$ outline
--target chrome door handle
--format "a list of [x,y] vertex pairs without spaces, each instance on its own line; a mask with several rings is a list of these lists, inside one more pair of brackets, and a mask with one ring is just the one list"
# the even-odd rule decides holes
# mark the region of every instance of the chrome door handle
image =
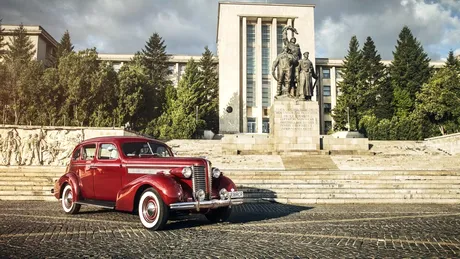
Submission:
[[88,168],[92,169],[96,169],[98,167],[93,165],[92,165]]

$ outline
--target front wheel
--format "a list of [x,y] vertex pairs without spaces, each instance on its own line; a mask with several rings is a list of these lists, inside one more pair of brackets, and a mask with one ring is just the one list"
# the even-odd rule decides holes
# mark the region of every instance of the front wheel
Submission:
[[74,214],[78,213],[81,207],[81,205],[80,204],[76,204],[73,200],[74,195],[75,195],[72,190],[71,185],[67,184],[64,188],[62,195],[61,200],[62,207],[65,213],[70,214]]
[[158,230],[163,228],[166,223],[168,219],[169,213],[169,209],[163,201],[160,196],[156,190],[152,188],[147,188],[142,194],[139,200],[138,209],[138,213],[141,221],[144,227],[151,230]]
[[209,211],[209,212],[205,214],[206,218],[211,222],[216,223],[221,222],[225,222],[229,217],[231,213],[232,209],[233,208],[227,207],[220,207],[222,208],[213,209]]

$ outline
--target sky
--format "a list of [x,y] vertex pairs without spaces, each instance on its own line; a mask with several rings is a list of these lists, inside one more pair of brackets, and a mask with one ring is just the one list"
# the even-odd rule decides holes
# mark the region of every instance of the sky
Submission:
[[[142,49],[150,36],[156,31],[164,39],[167,46],[167,52],[173,54],[200,55],[207,45],[214,53],[216,49],[216,36],[218,0],[0,0],[0,18],[4,24],[40,25],[59,42],[66,29],[70,32],[71,39],[77,50],[94,47],[101,53],[131,54]],[[306,0],[256,0],[250,1],[236,0],[235,2],[300,3],[307,4],[315,4],[315,31],[316,57],[333,58],[342,58],[346,55],[350,38],[356,34],[361,46],[368,36],[372,37],[383,59],[392,59],[398,35],[404,25],[408,26],[414,35],[420,42],[432,60],[445,60],[449,50],[453,50],[456,54],[460,54],[460,0]]]

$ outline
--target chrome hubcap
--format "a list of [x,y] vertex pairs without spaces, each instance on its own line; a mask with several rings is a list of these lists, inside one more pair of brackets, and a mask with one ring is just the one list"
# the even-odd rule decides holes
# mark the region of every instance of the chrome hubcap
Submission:
[[150,201],[147,205],[147,213],[149,217],[153,217],[155,215],[156,209],[155,204],[151,202]]
[[65,203],[66,207],[71,207],[72,203],[73,197],[71,190],[69,190],[66,192],[65,199]]

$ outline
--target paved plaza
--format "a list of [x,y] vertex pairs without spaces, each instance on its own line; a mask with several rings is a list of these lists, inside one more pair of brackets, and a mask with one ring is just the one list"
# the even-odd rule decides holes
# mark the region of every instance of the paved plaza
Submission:
[[143,229],[137,216],[126,213],[87,207],[83,207],[80,214],[73,216],[66,215],[62,212],[58,202],[36,202],[0,201],[0,258],[65,258],[86,257],[137,258],[144,257],[167,258],[288,258],[411,257],[460,257],[460,205],[333,205],[297,206],[272,203],[249,203],[234,207],[234,211],[229,223],[211,224],[201,215],[185,216],[179,215],[168,223],[165,230],[154,232]]

